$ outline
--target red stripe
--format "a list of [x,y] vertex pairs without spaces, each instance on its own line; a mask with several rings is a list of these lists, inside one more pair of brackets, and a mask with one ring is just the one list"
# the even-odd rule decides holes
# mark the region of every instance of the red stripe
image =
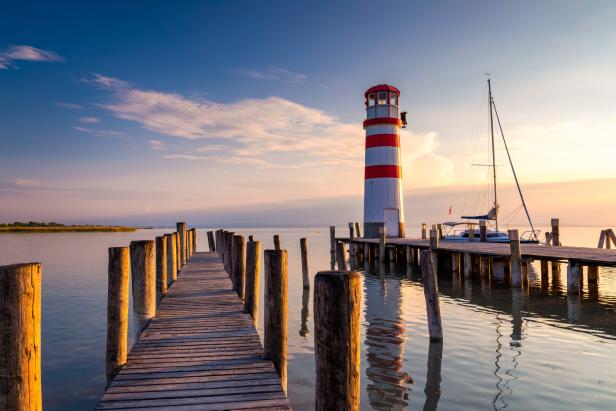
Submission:
[[386,118],[376,118],[364,120],[363,125],[364,128],[368,126],[379,124],[391,124],[398,125],[400,128],[402,125],[402,123],[400,119],[396,118],[384,117]]
[[388,146],[393,147],[400,147],[399,134],[376,134],[374,135],[366,136],[366,149],[374,147]]
[[401,167],[394,165],[378,165],[374,166],[365,166],[365,179],[384,178],[401,178]]

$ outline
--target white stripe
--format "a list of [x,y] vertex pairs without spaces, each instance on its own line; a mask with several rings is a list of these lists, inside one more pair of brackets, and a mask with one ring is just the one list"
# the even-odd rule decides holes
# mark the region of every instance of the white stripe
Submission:
[[365,131],[367,136],[378,134],[399,134],[399,126],[392,124],[377,124],[366,127]]
[[369,148],[365,150],[365,166],[382,165],[400,165],[400,159],[399,150],[397,147],[385,146],[381,146],[379,147],[375,147]]
[[404,211],[402,201],[402,187],[400,179],[388,178],[379,178],[373,179],[365,180],[364,195],[364,222],[384,222],[384,208],[394,208],[400,210],[400,222],[404,222]]

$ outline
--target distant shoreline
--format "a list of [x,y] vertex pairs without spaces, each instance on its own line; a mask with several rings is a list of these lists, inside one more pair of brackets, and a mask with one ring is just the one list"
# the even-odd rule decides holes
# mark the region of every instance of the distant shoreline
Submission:
[[71,232],[133,232],[137,229],[135,227],[121,226],[9,226],[5,227],[0,227],[0,234],[7,233],[48,233]]

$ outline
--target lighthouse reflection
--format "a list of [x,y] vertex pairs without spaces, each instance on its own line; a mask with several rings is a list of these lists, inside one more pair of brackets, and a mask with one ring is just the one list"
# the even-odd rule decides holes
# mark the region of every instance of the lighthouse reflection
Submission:
[[373,409],[384,410],[402,410],[408,405],[409,385],[413,381],[404,368],[403,359],[405,340],[407,336],[403,321],[401,309],[403,305],[400,279],[395,276],[385,274],[381,271],[383,267],[377,267],[377,272],[367,272],[365,279],[365,317],[367,324],[365,341],[367,361],[366,375],[368,379],[367,390],[369,404]]

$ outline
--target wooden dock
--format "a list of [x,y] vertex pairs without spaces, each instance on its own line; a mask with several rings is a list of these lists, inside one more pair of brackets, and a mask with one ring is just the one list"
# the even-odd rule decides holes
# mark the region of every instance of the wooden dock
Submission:
[[251,316],[243,311],[243,304],[235,291],[217,253],[194,253],[160,303],[156,316],[145,329],[129,353],[127,363],[109,384],[97,407],[98,410],[147,409],[169,409],[173,411],[251,409],[286,410],[291,409],[287,398],[272,362],[262,359],[263,349]]
[[[616,267],[616,250],[586,247],[561,246],[555,247],[532,244],[521,244],[521,257],[529,259],[551,261],[565,261],[572,260],[584,264],[608,267]],[[511,255],[510,245],[506,243],[496,243],[480,242],[478,238],[475,242],[441,240],[434,250],[438,252],[444,252],[467,253],[495,257],[507,257]],[[430,249],[430,240],[402,238],[386,238],[386,247],[409,247],[419,249]],[[354,243],[367,243],[373,245],[379,245],[379,239],[353,238]],[[336,241],[348,243],[349,237],[336,238]]]

